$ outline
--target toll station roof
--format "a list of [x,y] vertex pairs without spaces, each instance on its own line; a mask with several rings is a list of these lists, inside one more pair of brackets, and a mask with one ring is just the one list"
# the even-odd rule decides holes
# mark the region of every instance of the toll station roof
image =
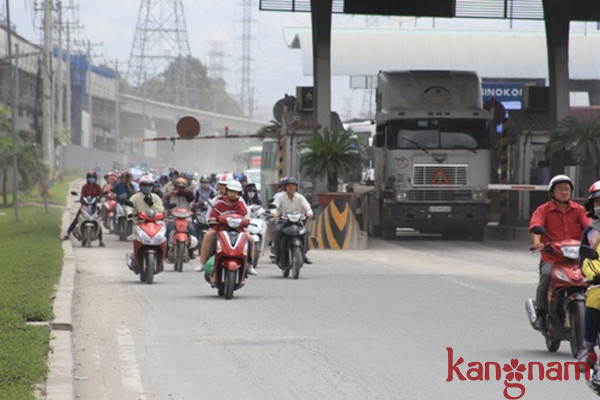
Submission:
[[[476,71],[482,79],[548,79],[547,49],[545,33],[538,31],[475,31],[439,30],[365,29],[333,29],[331,39],[331,75],[375,75],[381,70],[465,70]],[[600,34],[594,33],[586,35],[571,33],[569,48],[569,66],[570,80],[600,80],[600,65],[596,56],[600,53]],[[284,36],[289,37],[292,29],[295,33],[288,47],[301,49],[303,75],[312,75],[313,71],[311,31],[307,28],[286,28]]]

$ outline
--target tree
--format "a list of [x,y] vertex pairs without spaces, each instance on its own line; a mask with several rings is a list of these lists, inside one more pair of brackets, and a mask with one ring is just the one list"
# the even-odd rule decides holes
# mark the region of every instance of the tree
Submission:
[[570,115],[559,121],[554,130],[550,132],[550,138],[547,146],[551,153],[565,150],[570,151],[575,161],[580,169],[580,188],[585,189],[592,183],[598,179],[598,160],[600,160],[600,117],[590,115],[586,118],[577,118],[574,116]]
[[322,179],[326,177],[328,190],[333,193],[337,191],[339,177],[361,166],[361,158],[356,137],[349,132],[335,129],[333,130],[326,128],[320,132],[315,130],[309,139],[300,144],[300,171],[312,177]]
[[123,85],[121,90],[159,101],[191,108],[232,115],[242,115],[237,103],[226,91],[226,82],[220,78],[209,78],[207,69],[200,60],[192,57],[179,57],[169,64],[166,70],[159,75],[147,80],[138,88],[132,88],[128,85]]

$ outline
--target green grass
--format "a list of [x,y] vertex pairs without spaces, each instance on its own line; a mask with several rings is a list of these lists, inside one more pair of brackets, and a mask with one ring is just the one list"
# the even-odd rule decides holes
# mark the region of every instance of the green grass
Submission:
[[[12,206],[0,208],[0,243],[2,243],[2,261],[0,265],[0,337],[2,341],[0,348],[0,399],[16,400],[35,399],[34,393],[35,385],[45,380],[48,371],[47,362],[51,332],[45,327],[27,325],[26,321],[51,321],[53,317],[52,304],[55,286],[61,273],[63,254],[60,239],[60,227],[63,209],[48,206],[48,213],[42,205],[21,207],[19,211],[19,222],[15,221]],[[57,204],[64,204],[69,184],[65,182],[55,185],[54,194]],[[40,196],[27,200],[35,202],[42,201]]]

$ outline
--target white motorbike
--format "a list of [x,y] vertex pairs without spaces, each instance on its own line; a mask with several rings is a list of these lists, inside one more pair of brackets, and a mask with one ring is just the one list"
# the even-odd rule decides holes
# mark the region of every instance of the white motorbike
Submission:
[[[80,212],[77,224],[74,229],[73,234],[81,243],[83,247],[91,247],[92,241],[99,240],[102,228],[100,222],[100,201],[99,197],[93,196],[84,196],[81,200],[77,200],[81,205],[79,210]],[[77,192],[74,191],[70,193],[75,196],[79,196]]]
[[124,197],[122,197],[117,200],[117,203],[115,208],[116,220],[115,229],[114,231],[121,241],[126,241],[129,235],[131,235],[133,230],[133,209],[125,203],[127,199]]
[[254,258],[252,262],[254,268],[257,268],[258,260],[263,253],[264,241],[266,230],[267,229],[265,209],[258,205],[254,205],[250,207],[250,220],[248,228],[248,232],[254,237],[255,254]]

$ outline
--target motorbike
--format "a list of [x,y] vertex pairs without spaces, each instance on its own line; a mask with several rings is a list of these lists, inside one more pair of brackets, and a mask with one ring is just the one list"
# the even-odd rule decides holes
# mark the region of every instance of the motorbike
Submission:
[[245,230],[249,222],[247,218],[237,214],[226,214],[217,216],[218,224],[225,227],[225,229],[218,231],[216,237],[216,247],[214,265],[214,272],[212,280],[209,274],[205,272],[205,278],[212,286],[217,288],[218,294],[228,300],[233,297],[233,292],[244,286],[246,274],[248,254],[249,249],[248,236]]
[[258,260],[263,251],[264,240],[267,226],[265,219],[265,212],[264,208],[258,205],[253,205],[255,206],[250,207],[250,221],[248,227],[248,232],[252,235],[254,239],[255,253],[254,259],[252,261],[253,267],[256,268],[258,263]]
[[207,204],[203,202],[197,207],[194,207],[192,211],[192,222],[195,229],[198,234],[198,251],[200,251],[200,245],[205,235],[209,228],[207,221]]
[[173,220],[169,222],[174,224],[174,228],[169,239],[169,249],[167,257],[168,261],[174,264],[174,270],[178,272],[182,271],[184,263],[189,262],[190,259],[189,250],[198,247],[198,241],[195,237],[188,234],[188,226],[190,222],[191,212],[184,208],[176,208],[170,214]]
[[[73,235],[80,241],[83,247],[91,247],[92,242],[100,239],[100,233],[102,228],[99,222],[100,216],[99,198],[95,196],[86,196],[81,199],[75,201],[81,203],[77,225],[73,231]],[[75,196],[80,195],[76,192],[72,190],[71,194]]]
[[[293,279],[299,279],[300,271],[304,263],[304,248],[306,240],[307,231],[303,223],[307,217],[305,213],[299,212],[287,212],[281,215],[279,221],[284,224],[281,233],[280,246],[277,265],[281,270],[284,277],[288,277],[291,270]],[[270,203],[269,208],[273,209],[277,207]]]
[[[588,285],[579,267],[579,253],[581,241],[573,239],[569,239],[561,241],[555,241],[550,237],[550,241],[541,251],[562,255],[562,260],[552,264],[550,285],[547,292],[548,306],[545,322],[545,330],[541,332],[545,339],[547,349],[551,352],[556,352],[559,348],[562,340],[569,341],[572,355],[576,358],[578,350],[583,349],[584,318],[586,291]],[[534,299],[528,299],[525,304],[528,317],[532,327],[537,317]],[[543,235],[546,231],[542,226],[536,226],[531,229],[534,234]]]
[[126,241],[129,235],[131,235],[133,231],[133,215],[130,206],[127,206],[127,199],[124,197],[120,197],[117,201],[115,208],[116,217],[116,221],[115,232],[121,241]]
[[110,233],[114,233],[115,227],[114,218],[117,202],[113,197],[105,196],[102,202],[102,219],[104,228]]
[[167,240],[166,235],[166,226],[158,221],[164,220],[164,215],[151,210],[137,214],[138,222],[134,227],[133,254],[129,253],[127,256],[127,265],[135,273],[140,275],[140,281],[149,284],[153,284],[154,275],[163,271]]

